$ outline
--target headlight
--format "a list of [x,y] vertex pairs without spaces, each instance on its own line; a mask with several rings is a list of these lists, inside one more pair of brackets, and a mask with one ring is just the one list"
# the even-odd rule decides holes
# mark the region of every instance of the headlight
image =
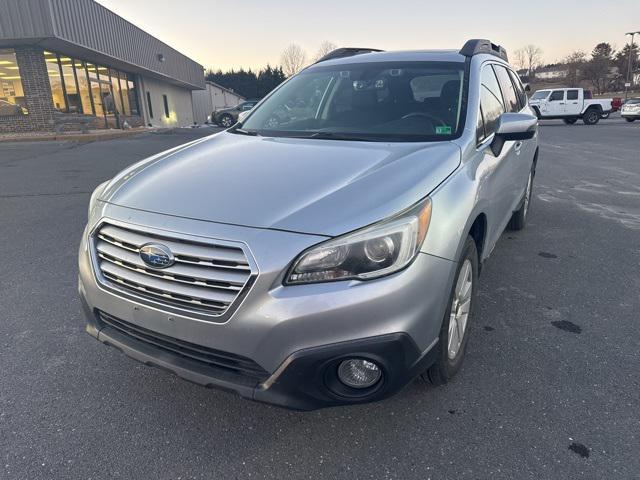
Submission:
[[95,206],[97,200],[103,192],[110,180],[105,182],[104,182],[96,187],[91,195],[88,210],[88,217],[90,217],[91,213]]
[[431,200],[427,198],[413,207],[393,217],[363,229],[323,243],[303,253],[294,263],[286,278],[286,284],[298,284],[323,282],[348,279],[368,280],[393,273],[405,267],[414,259],[421,247],[429,226],[431,215]]

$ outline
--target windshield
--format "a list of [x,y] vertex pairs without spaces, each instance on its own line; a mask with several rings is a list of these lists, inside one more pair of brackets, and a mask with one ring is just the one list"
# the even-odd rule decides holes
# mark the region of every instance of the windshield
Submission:
[[550,91],[548,90],[546,91],[539,91],[535,92],[531,98],[533,100],[537,100],[546,98],[549,95]]
[[238,133],[250,133],[262,135],[349,140],[390,141],[423,141],[446,140],[458,136],[462,127],[464,111],[463,99],[465,64],[460,62],[386,62],[314,67],[304,71],[290,80],[250,113]]
[[625,102],[625,104],[629,105],[632,104],[640,104],[640,99],[630,99]]

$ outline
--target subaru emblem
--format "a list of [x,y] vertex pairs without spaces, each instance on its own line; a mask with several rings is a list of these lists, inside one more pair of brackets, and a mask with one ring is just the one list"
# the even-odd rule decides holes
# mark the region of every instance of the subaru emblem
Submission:
[[140,257],[145,264],[150,267],[156,269],[160,269],[167,268],[174,264],[175,259],[170,249],[162,244],[149,243],[142,246],[139,253]]

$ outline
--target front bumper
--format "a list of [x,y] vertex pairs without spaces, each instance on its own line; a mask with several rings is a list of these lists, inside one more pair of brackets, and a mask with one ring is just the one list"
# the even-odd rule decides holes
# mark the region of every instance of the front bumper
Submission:
[[[282,277],[290,262],[302,251],[324,239],[316,236],[238,227],[164,216],[105,204],[98,217],[124,218],[133,225],[161,225],[168,231],[245,242],[253,255],[260,272],[246,296],[224,323],[216,323],[169,312],[123,298],[101,287],[92,266],[86,232],[81,243],[79,289],[88,318],[87,331],[102,342],[116,347],[137,360],[163,368],[198,384],[233,391],[246,398],[292,408],[306,410],[333,405],[366,402],[388,397],[399,390],[431,363],[455,269],[454,262],[421,253],[408,268],[394,275],[368,282],[347,281],[312,285],[282,287]],[[366,357],[381,365],[383,370],[383,383],[365,395],[333,390],[331,386],[339,360],[348,356]],[[239,358],[243,362],[254,364],[255,375],[228,368],[221,369],[176,351],[175,345],[163,345],[155,339],[176,339],[180,348],[193,346]],[[102,313],[135,329],[134,336],[102,321]],[[152,340],[135,332],[150,333]]]

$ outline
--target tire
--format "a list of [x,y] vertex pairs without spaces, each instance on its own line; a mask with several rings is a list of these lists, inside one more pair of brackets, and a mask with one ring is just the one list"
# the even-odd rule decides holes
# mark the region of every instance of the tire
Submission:
[[541,114],[538,108],[536,107],[532,107],[533,110],[535,115],[538,119],[542,119]]
[[[445,385],[460,370],[465,354],[468,341],[469,323],[473,314],[478,281],[478,256],[475,242],[472,237],[468,236],[458,263],[455,279],[448,302],[448,306],[443,320],[439,336],[439,341],[435,348],[437,348],[437,360],[422,375],[422,379],[434,385]],[[460,307],[468,302],[466,317],[451,315],[454,307],[463,315],[464,310],[460,311]],[[455,327],[462,327],[462,341],[457,341],[455,336],[460,330]],[[457,346],[454,354],[450,356],[450,334],[452,339],[451,352],[455,351],[453,347]],[[468,289],[468,297],[460,295],[465,288]],[[468,298],[461,302],[460,298]],[[471,285],[467,284],[470,278]],[[459,323],[464,319],[464,324]],[[455,325],[451,323],[455,320]]]
[[562,120],[564,121],[564,123],[568,125],[572,125],[576,123],[577,121],[577,119],[575,118],[566,118]]
[[522,201],[518,210],[514,212],[506,228],[513,231],[518,231],[524,229],[526,222],[530,206],[533,186],[534,172],[533,167],[530,172]]
[[228,114],[225,114],[221,116],[219,121],[219,125],[224,128],[230,128],[235,122],[232,116]]
[[634,119],[636,118],[629,117],[625,117],[625,120],[630,123],[636,120]]
[[590,108],[584,113],[583,118],[583,123],[586,125],[593,125],[597,124],[600,118],[600,114],[597,109],[594,108]]

